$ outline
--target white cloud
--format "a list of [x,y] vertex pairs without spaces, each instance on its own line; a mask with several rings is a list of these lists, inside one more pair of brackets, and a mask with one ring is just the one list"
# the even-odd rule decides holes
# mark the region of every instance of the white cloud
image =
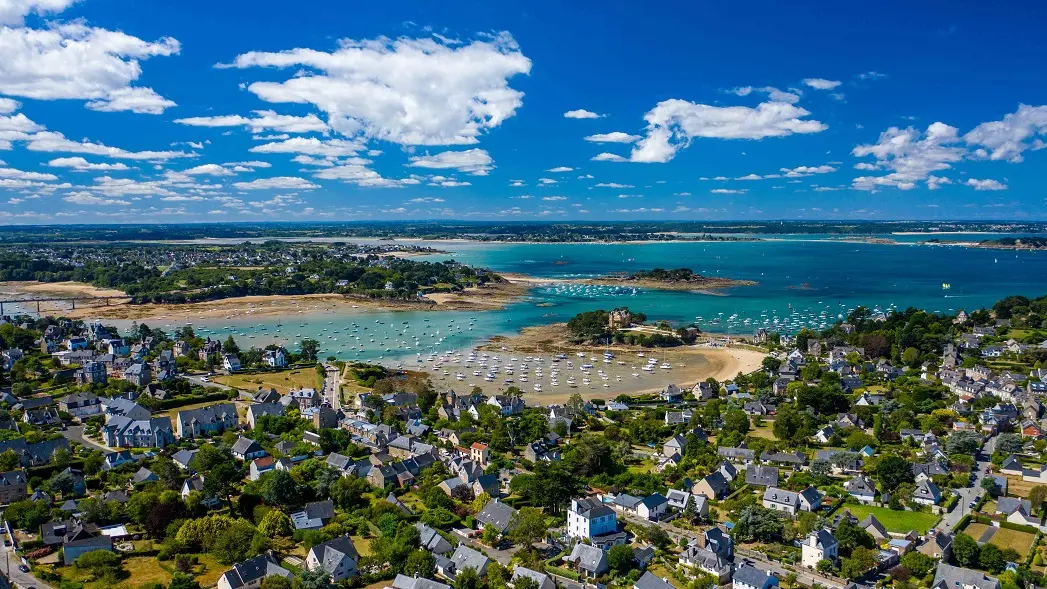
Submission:
[[800,100],[799,89],[792,92],[784,91],[774,87],[768,86],[758,89],[759,91],[767,93],[769,98],[772,102],[782,102],[790,104],[794,104]]
[[40,132],[28,137],[27,149],[31,151],[80,153],[90,155],[95,155],[119,159],[144,160],[166,160],[180,158],[195,157],[196,154],[179,151],[144,151],[134,152],[84,140],[80,142],[69,140],[63,134],[56,132]]
[[1006,190],[1008,186],[994,179],[979,179],[969,178],[965,183],[965,185],[973,187],[976,191],[993,191]]
[[203,164],[180,172],[181,174],[190,175],[230,176],[235,174],[234,172],[217,164]]
[[577,119],[591,119],[600,118],[604,116],[584,109],[578,109],[565,112],[563,116],[566,118]]
[[883,176],[864,176],[855,178],[852,182],[853,187],[864,190],[874,190],[882,186],[890,186],[905,190],[915,188],[918,182],[925,180],[931,173],[951,168],[951,164],[960,161],[964,156],[965,148],[954,145],[960,142],[957,129],[940,122],[929,125],[925,134],[911,127],[904,129],[892,127],[881,134],[876,144],[856,146],[851,153],[858,157],[872,156],[876,158],[875,165],[892,172]]
[[250,148],[249,151],[255,153],[287,153],[304,154],[323,157],[341,157],[354,156],[365,147],[358,141],[353,141],[337,139],[322,140],[315,138],[294,137],[283,141],[263,144]]
[[281,133],[299,133],[324,132],[328,130],[327,124],[313,113],[303,116],[296,116],[279,114],[272,110],[255,110],[253,118],[244,117],[239,115],[230,115],[203,117],[194,117],[177,119],[173,122],[185,125],[204,127],[245,127],[253,133],[269,130]]
[[510,182],[509,186],[512,187],[520,187],[527,186],[525,182],[521,180],[510,180]]
[[558,183],[558,181],[554,179],[548,178],[541,178],[538,180],[538,184],[543,186],[548,185],[554,185]]
[[546,172],[553,173],[563,173],[570,172],[574,171],[574,168],[563,166],[559,166],[561,167],[556,167],[546,170]]
[[319,188],[319,186],[302,178],[296,177],[281,176],[279,177],[262,178],[247,182],[239,182],[233,183],[233,187],[239,190],[266,190],[270,189],[287,190],[308,190]]
[[57,158],[49,161],[47,165],[51,167],[57,167],[70,168],[81,171],[121,171],[129,169],[127,165],[119,162],[115,163],[92,163],[81,157],[69,157],[67,158]]
[[800,166],[792,169],[786,168],[781,168],[780,171],[787,177],[799,177],[817,174],[822,174],[834,172],[838,169],[829,165],[821,165],[819,166]]
[[761,180],[765,178],[757,174],[749,174],[747,175],[735,178],[735,180],[748,181]]
[[587,141],[599,143],[632,143],[642,138],[641,136],[628,134],[623,132],[612,132],[610,133],[590,135],[583,138]]
[[446,201],[440,198],[428,197],[421,197],[417,198],[411,199],[407,203],[442,203]]
[[476,175],[485,175],[494,167],[493,160],[486,150],[476,148],[462,151],[447,151],[438,153],[434,155],[416,156],[409,158],[409,166],[433,169],[455,169],[459,171]]
[[53,181],[59,179],[55,175],[46,173],[28,172],[12,168],[0,168],[0,178],[31,181]]
[[567,200],[567,198],[563,196],[545,196],[547,197],[542,197],[542,199],[540,200],[547,201],[563,201]]
[[732,189],[719,188],[715,189],[711,189],[709,192],[713,194],[744,194],[748,192],[748,189]]
[[130,86],[142,73],[139,61],[158,56],[169,56],[179,53],[181,44],[170,36],[151,43],[120,32],[86,26],[80,20],[58,24],[52,24],[46,29],[0,27],[0,87],[6,95],[46,100],[63,99],[91,100],[87,107],[99,110],[130,110],[136,112],[159,113],[174,103],[159,96],[151,88]]
[[648,124],[646,137],[634,147],[629,159],[634,162],[663,163],[671,160],[679,149],[686,148],[694,138],[755,139],[821,132],[829,127],[816,120],[800,120],[810,114],[807,110],[785,102],[774,101],[761,103],[755,108],[741,106],[721,107],[694,103],[677,99],[671,99],[659,103],[644,116]]
[[63,198],[64,201],[80,205],[103,206],[126,205],[130,205],[130,202],[126,200],[102,198],[85,192],[77,192],[69,195]]
[[629,161],[624,157],[616,154],[605,152],[603,152],[590,159],[593,161],[603,161],[618,162],[622,162]]
[[866,171],[873,171],[881,169],[878,165],[865,162],[860,162],[853,165],[854,169]]
[[741,87],[738,87],[727,90],[728,93],[734,94],[742,97],[747,96],[753,92],[754,88],[750,86],[745,86]]
[[599,183],[595,184],[596,187],[617,188],[633,188],[634,185],[611,182],[612,183]]
[[17,101],[13,99],[0,97],[0,114],[9,114],[14,112],[20,108],[21,104]]
[[819,78],[808,78],[803,80],[804,84],[812,88],[820,90],[831,90],[842,84],[840,81],[830,80]]
[[0,0],[0,25],[23,25],[25,16],[31,13],[43,16],[52,13],[59,13],[79,0]]
[[362,135],[405,145],[448,145],[477,143],[480,135],[513,116],[522,103],[523,94],[509,86],[511,76],[530,73],[531,63],[508,32],[504,32],[465,44],[448,44],[432,38],[408,39],[340,40],[338,49],[332,52],[298,48],[278,52],[250,52],[239,55],[229,67],[305,68],[283,82],[262,81],[249,84],[248,89],[263,100],[275,103],[311,103],[327,114],[329,127],[346,136]]
[[406,180],[399,181],[385,178],[376,172],[359,163],[349,163],[332,167],[328,167],[316,172],[314,176],[321,179],[337,180],[364,187],[398,187],[408,184],[419,184],[417,180],[410,181]]
[[272,164],[265,161],[254,160],[250,161],[245,161],[228,163],[223,164],[228,167],[257,168],[268,168],[272,167]]
[[258,141],[277,141],[287,139],[291,136],[286,133],[281,133],[279,134],[270,134],[262,135],[258,134],[252,135],[252,139]]
[[1002,120],[982,123],[962,137],[970,145],[984,148],[975,151],[975,157],[1014,162],[1022,161],[1022,152],[1029,149],[1036,150],[1044,148],[1047,144],[1035,136],[1047,134],[1047,105],[1035,107],[1021,104],[1016,112],[1005,115]]
[[927,179],[927,185],[929,190],[936,190],[942,185],[953,184],[952,180],[946,177],[942,177],[931,175]]

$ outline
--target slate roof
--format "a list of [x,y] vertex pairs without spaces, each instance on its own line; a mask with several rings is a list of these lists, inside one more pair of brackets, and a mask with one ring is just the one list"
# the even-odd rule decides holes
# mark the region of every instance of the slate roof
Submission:
[[607,569],[607,565],[605,553],[599,548],[585,544],[580,543],[575,545],[570,556],[563,559],[570,562],[575,563],[578,568],[596,574],[600,573]]
[[733,578],[736,583],[740,582],[746,585],[753,586],[758,588],[763,586],[772,575],[764,570],[755,567],[748,564],[742,564],[735,572]]
[[277,563],[274,557],[269,554],[264,554],[236,564],[222,575],[233,589],[237,589],[258,580],[271,575],[279,575],[290,579],[292,574]]
[[634,584],[634,589],[675,589],[675,587],[671,584],[647,570]]
[[939,562],[932,586],[935,589],[953,589],[957,587],[974,587],[978,589],[1000,589],[1000,584],[998,580],[979,571],[954,566]]
[[770,487],[777,486],[779,478],[779,472],[777,467],[766,466],[750,465],[746,471],[746,483]]
[[476,516],[476,520],[487,526],[493,527],[501,533],[504,533],[509,528],[512,518],[517,511],[510,506],[501,502],[496,499],[491,499]]
[[454,552],[450,559],[455,565],[456,571],[461,571],[467,568],[472,568],[478,573],[484,572],[489,561],[488,556],[461,543]]

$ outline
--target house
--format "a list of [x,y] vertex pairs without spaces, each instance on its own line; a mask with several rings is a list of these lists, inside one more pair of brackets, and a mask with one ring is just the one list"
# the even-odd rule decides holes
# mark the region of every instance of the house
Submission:
[[62,424],[62,420],[56,407],[41,407],[39,408],[26,410],[23,416],[23,422],[35,426],[50,426]]
[[995,578],[975,570],[950,565],[943,563],[938,564],[934,579],[931,585],[932,589],[1000,589],[1000,582]]
[[234,564],[231,569],[222,574],[218,581],[218,589],[256,589],[261,586],[264,579],[270,576],[281,576],[291,581],[293,577],[292,573],[280,565],[276,557],[271,553],[266,553],[245,561]]
[[802,452],[788,453],[773,453],[764,451],[760,457],[761,461],[781,465],[790,466],[797,469],[803,466],[806,462],[806,457]]
[[111,452],[106,454],[103,459],[102,469],[106,471],[112,470],[126,464],[136,462],[130,451],[126,450]]
[[820,509],[823,495],[813,486],[810,486],[799,492],[799,508],[804,511],[814,512]]
[[707,401],[717,396],[718,391],[714,390],[712,384],[708,382],[698,382],[692,389],[692,393],[698,402],[702,402]]
[[667,579],[661,578],[647,570],[633,585],[633,589],[676,589],[674,585],[670,584]]
[[1029,500],[1006,497],[1000,497],[997,502],[996,514],[1004,516],[1008,522],[1016,524],[1036,527],[1040,527],[1040,518],[1032,516],[1032,505]]
[[865,503],[871,503],[875,501],[877,491],[875,485],[869,478],[864,475],[858,475],[844,483],[844,489],[853,497],[859,501]]
[[660,391],[660,398],[663,402],[672,404],[683,402],[683,392],[676,384],[669,384]]
[[352,539],[347,536],[340,536],[323,543],[313,546],[308,552],[305,565],[309,571],[323,570],[327,572],[333,582],[338,583],[358,573],[357,566],[359,555]]
[[199,451],[195,449],[182,449],[172,455],[171,456],[172,461],[178,466],[184,470],[189,470],[192,459],[196,454]]
[[742,463],[749,464],[755,460],[755,451],[746,448],[720,447],[717,450],[718,455],[736,463]]
[[80,418],[101,413],[101,401],[99,397],[89,392],[79,392],[68,395],[60,399],[58,404],[59,410],[66,412],[76,418]]
[[179,411],[176,417],[176,430],[179,439],[200,437],[236,428],[239,422],[235,406],[230,403],[221,403],[196,409]]
[[521,578],[529,578],[537,584],[538,589],[556,589],[557,587],[554,581],[546,574],[518,565],[515,568],[511,581],[514,582]]
[[251,429],[255,428],[258,420],[264,416],[280,416],[284,414],[285,408],[281,403],[256,403],[248,406],[247,413],[247,420]]
[[571,506],[567,514],[567,533],[570,537],[590,540],[594,538],[617,532],[617,516],[613,510],[597,500],[589,498],[572,499]]
[[668,510],[668,502],[665,496],[658,493],[654,493],[643,498],[637,506],[636,512],[639,516],[649,520],[656,521]]
[[69,440],[63,437],[52,440],[48,440],[30,444],[23,438],[0,441],[0,455],[10,450],[19,456],[22,466],[29,467],[46,465],[50,463],[55,452],[60,449],[70,451]]
[[953,535],[947,532],[932,529],[928,532],[926,541],[917,548],[917,551],[928,556],[944,561],[948,561],[951,556],[951,551]]
[[686,510],[689,505],[696,515],[704,519],[708,516],[708,508],[709,510],[708,498],[701,494],[693,494],[686,491],[675,489],[671,489],[667,491],[666,498],[669,506],[680,511]]
[[550,448],[544,441],[536,441],[524,446],[523,458],[533,463],[542,462],[551,462],[561,460],[561,452],[554,447]]
[[837,433],[835,428],[831,424],[823,427],[815,433],[814,438],[816,441],[822,444],[827,444],[832,437]]
[[874,515],[870,514],[864,519],[858,523],[858,527],[868,533],[877,541],[887,540],[890,536],[883,525]]
[[481,529],[492,528],[500,534],[505,534],[509,529],[517,510],[508,505],[503,503],[496,499],[491,499],[475,517]]
[[143,447],[164,448],[175,441],[172,425],[169,417],[147,417],[143,419],[136,419],[124,416],[112,416],[101,431],[105,444],[111,447]]
[[288,364],[288,360],[285,351],[281,348],[276,348],[278,349],[264,351],[262,359],[264,364],[272,368],[285,368]]
[[236,354],[226,353],[222,355],[222,365],[224,370],[228,372],[236,372],[241,370],[241,365],[240,360]]
[[833,534],[824,529],[811,531],[806,537],[801,546],[802,559],[801,559],[803,567],[814,569],[823,560],[827,560],[833,562],[837,562],[839,545]]
[[8,472],[0,473],[0,503],[7,504],[27,498],[27,479],[24,470],[15,470]]
[[674,455],[683,455],[687,445],[686,437],[680,434],[676,434],[663,444],[663,456],[670,457]]
[[779,472],[777,467],[767,466],[750,465],[746,470],[746,483],[752,485],[771,487],[777,486],[779,478]]
[[479,442],[474,442],[470,447],[470,459],[484,467],[487,465],[490,456],[490,452],[487,444]]
[[1021,476],[1024,471],[1024,467],[1019,459],[1013,454],[1012,454],[1006,458],[1001,465],[1000,470],[1002,474],[1016,475]]
[[113,551],[112,537],[88,532],[82,525],[78,524],[68,531],[62,546],[64,564],[69,567],[81,556],[89,552],[100,550]]
[[142,466],[132,477],[131,481],[133,485],[137,485],[152,482],[156,482],[160,480],[158,476],[150,470]]
[[258,442],[246,437],[240,436],[230,449],[234,457],[242,461],[251,460],[265,456],[267,453]]
[[419,522],[415,524],[415,528],[419,530],[419,536],[420,548],[428,551],[438,556],[453,552],[454,546],[437,531],[424,523]]
[[[391,587],[394,589],[451,589],[451,586],[423,577],[409,577],[401,574],[397,574],[392,583]],[[437,567],[439,570],[439,560]]]
[[776,575],[755,567],[747,563],[739,566],[735,572],[733,578],[733,585],[734,589],[768,589],[771,587],[779,585],[779,580]]
[[941,492],[936,484],[929,480],[924,480],[918,482],[912,496],[914,501],[922,505],[937,505],[941,500]]
[[152,379],[152,371],[149,364],[138,362],[130,365],[123,373],[123,378],[131,384],[140,387],[146,386]]
[[784,512],[794,516],[800,509],[800,499],[799,494],[774,487],[768,487],[764,493],[762,501],[763,507],[771,510]]
[[730,486],[728,481],[719,470],[708,475],[692,487],[692,493],[696,495],[701,495],[705,497],[709,500],[716,500],[721,499],[727,496],[730,490]]
[[582,543],[578,543],[574,547],[571,554],[563,559],[566,562],[572,563],[577,571],[584,577],[589,578],[598,576],[606,572],[609,568],[605,552],[599,548]]
[[472,568],[477,574],[481,578],[485,576],[491,560],[483,553],[469,547],[464,544],[460,544],[449,559],[453,563],[454,577],[459,572],[468,568]]
[[685,567],[696,568],[715,577],[721,585],[729,581],[731,573],[731,566],[730,562],[714,551],[692,544],[687,547],[679,556],[679,564]]
[[307,503],[301,511],[290,514],[292,522],[296,530],[300,530],[319,529],[331,522],[335,515],[335,510],[333,500],[325,500]]

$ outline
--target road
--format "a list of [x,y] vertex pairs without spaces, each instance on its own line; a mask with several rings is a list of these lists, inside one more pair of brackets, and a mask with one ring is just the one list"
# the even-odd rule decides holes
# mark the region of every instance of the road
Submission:
[[[22,564],[21,558],[14,553],[13,546],[5,546],[3,549],[3,560],[0,564],[0,568],[7,576],[10,582],[21,589],[35,588],[38,589],[55,589],[54,587],[45,583],[34,577],[29,573],[24,573],[17,568]],[[2,532],[0,535],[7,536],[6,532]]]
[[341,370],[335,365],[325,364],[325,378],[321,394],[325,395],[328,399],[332,408],[336,411],[340,409],[341,405],[340,391],[341,379]]
[[186,380],[195,385],[201,386],[205,388],[212,388],[222,390],[235,390],[231,387],[210,381],[206,382],[202,380],[206,376],[202,375],[197,375],[179,374],[178,377]]
[[981,485],[986,476],[986,471],[989,467],[991,455],[995,446],[996,438],[992,436],[983,446],[975,456],[976,461],[974,466],[975,480],[967,487],[955,490],[959,499],[957,506],[943,517],[935,527],[940,531],[951,532],[962,518],[971,512],[969,506],[972,501],[981,497],[985,492]]
[[74,426],[70,425],[66,430],[61,432],[63,436],[71,442],[76,442],[87,447],[100,450],[104,452],[110,452],[111,448],[108,447],[88,438],[83,435],[84,430],[84,426]]

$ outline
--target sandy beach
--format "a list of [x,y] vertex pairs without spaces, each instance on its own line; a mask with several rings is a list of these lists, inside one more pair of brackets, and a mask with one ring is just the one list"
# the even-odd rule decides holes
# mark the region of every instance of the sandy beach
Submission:
[[[77,319],[96,319],[149,321],[183,319],[189,321],[228,318],[247,315],[255,317],[281,316],[292,313],[314,313],[364,309],[390,311],[493,310],[503,308],[527,294],[532,285],[519,282],[509,282],[489,285],[483,288],[469,288],[457,293],[433,293],[421,300],[402,300],[376,299],[329,294],[247,296],[195,303],[130,305],[129,300],[91,301],[77,301],[75,310],[69,301],[47,302],[39,304],[41,312]],[[67,296],[124,296],[122,291],[97,288],[88,284],[71,282],[51,283],[21,282],[0,283],[0,292],[12,298]],[[23,310],[36,311],[36,304],[27,304]],[[5,307],[5,312],[15,312],[14,307]]]
[[[659,391],[670,383],[689,390],[696,383],[711,377],[720,381],[732,379],[740,372],[746,373],[759,369],[766,353],[740,347],[715,347],[705,344],[657,349],[618,345],[597,347],[573,345],[566,341],[564,323],[524,328],[517,336],[497,337],[478,347],[478,352],[499,360],[491,364],[514,364],[517,368],[514,374],[497,373],[493,382],[475,374],[476,368],[448,361],[436,362],[440,368],[428,363],[407,367],[427,370],[437,386],[468,388],[478,386],[487,394],[500,394],[510,386],[517,386],[523,391],[525,400],[530,404],[546,405],[562,403],[577,392],[585,398],[612,399],[621,394],[632,395]],[[581,365],[587,363],[594,365],[589,371],[589,383],[585,383]],[[659,367],[649,371],[643,370],[643,365],[653,358]],[[551,369],[554,365],[559,367],[558,384],[554,386]],[[602,362],[605,351],[614,354],[612,362]],[[560,353],[567,355],[567,359],[554,364],[553,359]],[[543,366],[542,375],[538,377],[534,368],[539,365]],[[519,370],[520,363],[528,364],[528,370]],[[568,383],[568,376],[574,376],[574,386]],[[535,382],[541,386],[541,391],[535,391]],[[509,377],[515,382],[504,382]]]

